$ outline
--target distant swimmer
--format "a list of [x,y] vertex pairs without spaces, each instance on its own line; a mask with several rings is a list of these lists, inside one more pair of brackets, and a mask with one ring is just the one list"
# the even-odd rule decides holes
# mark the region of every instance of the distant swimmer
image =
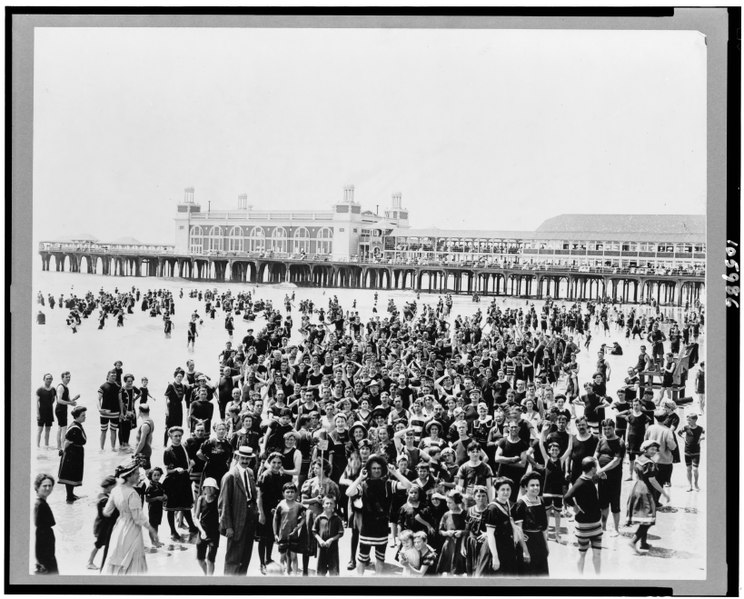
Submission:
[[193,351],[195,344],[195,340],[198,335],[197,328],[197,323],[193,318],[188,324],[187,335],[187,348],[191,348]]
[[173,322],[170,316],[169,312],[166,312],[163,317],[164,325],[164,332],[166,338],[171,338],[171,334],[173,329]]

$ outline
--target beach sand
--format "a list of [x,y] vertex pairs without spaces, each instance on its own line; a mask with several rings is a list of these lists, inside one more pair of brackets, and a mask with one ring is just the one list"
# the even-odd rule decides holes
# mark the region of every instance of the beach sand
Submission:
[[[48,317],[44,326],[33,325],[32,389],[40,387],[44,372],[53,372],[55,387],[60,381],[60,372],[71,370],[70,393],[82,395],[78,403],[89,407],[84,483],[76,492],[86,498],[67,506],[63,486],[57,485],[48,501],[56,519],[57,557],[61,574],[97,575],[86,568],[86,560],[93,546],[93,522],[100,481],[128,456],[111,451],[107,438],[105,451],[99,452],[99,424],[96,404],[98,388],[116,359],[122,361],[124,373],[134,373],[136,387],[143,376],[149,379],[151,415],[155,423],[153,465],[162,464],[165,390],[177,366],[185,367],[186,359],[194,359],[197,370],[205,372],[215,383],[219,376],[218,357],[228,339],[224,326],[224,313],[219,309],[214,320],[205,316],[193,352],[186,348],[186,323],[194,309],[203,315],[203,304],[187,296],[190,289],[252,289],[256,298],[269,299],[284,313],[284,295],[297,293],[292,315],[296,327],[291,343],[299,341],[296,330],[301,318],[298,309],[300,299],[310,299],[327,310],[328,298],[337,296],[345,310],[351,310],[353,299],[364,322],[372,315],[374,290],[299,288],[287,285],[262,286],[152,278],[117,277],[73,273],[37,272],[34,276],[34,298],[38,292],[69,295],[71,291],[83,296],[88,291],[123,289],[170,289],[177,299],[172,338],[164,337],[161,317],[152,318],[135,305],[133,315],[126,315],[124,327],[116,327],[115,319],[109,318],[101,331],[94,315],[84,321],[76,335],[64,323],[68,311],[35,305],[34,314],[41,308]],[[703,579],[705,564],[705,540],[706,454],[704,445],[701,469],[701,492],[686,493],[685,464],[675,465],[671,496],[676,513],[661,513],[648,537],[654,549],[644,556],[633,555],[627,546],[628,536],[604,537],[602,578],[637,579]],[[641,342],[629,340],[613,324],[608,337],[595,328],[590,349],[579,354],[580,382],[584,382],[593,370],[600,343],[620,342],[625,356],[608,356],[612,371],[607,393],[614,398],[628,367],[633,365]],[[159,539],[167,545],[147,557],[150,574],[182,577],[184,583],[204,584],[195,556],[195,546],[186,544],[168,551],[168,528],[164,518]],[[56,478],[59,460],[56,448],[56,424],[52,429],[51,450],[35,449],[36,428],[35,403],[31,400],[28,423],[32,449],[29,479],[29,501],[33,494],[30,482],[39,472],[49,472]],[[563,533],[567,546],[550,542],[551,578],[575,579],[577,551],[572,534]],[[379,316],[386,317],[388,300],[392,297],[400,310],[404,302],[416,299],[413,292],[380,290],[377,307]],[[479,307],[485,311],[492,298],[484,297],[478,305],[468,296],[454,296],[452,316],[473,314]],[[261,317],[249,325],[237,317],[234,343],[239,343],[249,326],[257,331],[265,324]],[[340,542],[342,576],[357,576],[344,568],[349,559],[349,530]],[[499,305],[526,306],[526,300],[497,298]],[[261,580],[256,550],[248,574]],[[223,538],[217,557],[216,572],[222,573],[225,542]],[[436,305],[439,295],[422,293],[420,303]],[[632,484],[625,481],[622,496],[623,516],[625,503]],[[688,376],[687,395],[692,395],[695,369]],[[683,411],[698,410],[697,401],[679,410],[684,425]],[[705,354],[705,335],[700,338],[702,360]],[[665,309],[670,316],[679,317],[679,309]],[[592,576],[591,563],[587,563],[586,576]],[[388,561],[392,563],[394,550],[388,549]],[[183,287],[184,299],[176,297]],[[705,428],[705,416],[698,421]],[[627,461],[623,473],[627,479]],[[542,302],[534,301],[539,310]]]

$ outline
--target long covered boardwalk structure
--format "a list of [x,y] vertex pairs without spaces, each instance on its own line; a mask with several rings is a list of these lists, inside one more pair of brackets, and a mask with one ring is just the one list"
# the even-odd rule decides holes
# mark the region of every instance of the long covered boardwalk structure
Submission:
[[398,264],[317,260],[310,257],[281,257],[261,255],[199,255],[177,254],[170,247],[150,248],[81,246],[74,244],[42,242],[39,249],[43,270],[94,273],[108,275],[143,277],[172,277],[190,280],[247,283],[293,283],[299,286],[336,287],[368,289],[409,290],[425,292],[540,298],[550,297],[558,299],[583,300],[608,298],[623,302],[645,302],[653,300],[662,305],[679,305],[699,299],[704,292],[705,279],[703,274],[632,273],[627,269],[607,267],[579,268],[557,265],[482,266],[444,265],[436,263]]

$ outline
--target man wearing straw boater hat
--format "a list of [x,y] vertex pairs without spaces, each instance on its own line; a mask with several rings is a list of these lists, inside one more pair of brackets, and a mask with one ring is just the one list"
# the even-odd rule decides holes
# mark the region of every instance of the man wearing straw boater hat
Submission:
[[257,492],[253,472],[250,467],[255,458],[254,450],[248,446],[242,446],[234,453],[237,461],[224,476],[221,484],[218,505],[220,533],[226,536],[227,540],[224,575],[246,575],[252,555],[255,532],[258,519]]

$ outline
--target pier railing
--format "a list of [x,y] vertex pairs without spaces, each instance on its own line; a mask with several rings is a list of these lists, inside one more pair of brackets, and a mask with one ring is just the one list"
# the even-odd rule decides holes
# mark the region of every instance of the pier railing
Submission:
[[139,245],[129,244],[89,244],[69,242],[39,242],[39,251],[56,252],[67,252],[84,253],[107,254],[115,255],[122,254],[151,254],[155,255],[175,253],[175,247],[170,245],[148,244]]
[[84,254],[96,254],[116,256],[130,255],[201,259],[218,259],[279,260],[289,262],[324,262],[341,265],[357,265],[374,268],[391,268],[400,269],[439,268],[448,270],[497,271],[509,271],[516,274],[521,272],[526,275],[535,274],[548,274],[552,276],[571,275],[623,276],[632,277],[638,275],[643,276],[701,278],[705,277],[705,270],[697,269],[632,267],[628,268],[605,266],[578,266],[513,262],[495,263],[478,260],[448,261],[436,259],[394,259],[382,257],[334,257],[329,254],[309,254],[281,252],[270,250],[240,251],[211,250],[201,253],[188,253],[176,252],[174,246],[153,244],[143,245],[61,242],[40,242],[39,247],[40,252],[54,252]]

